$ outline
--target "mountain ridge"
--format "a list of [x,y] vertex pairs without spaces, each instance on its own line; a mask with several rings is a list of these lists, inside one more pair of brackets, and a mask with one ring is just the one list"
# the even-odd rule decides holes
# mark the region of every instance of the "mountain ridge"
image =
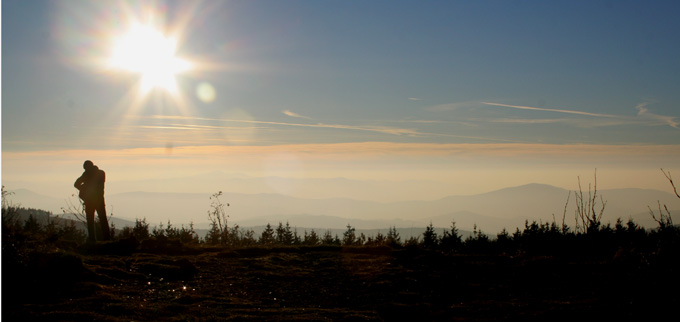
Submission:
[[[492,232],[523,226],[525,220],[532,221],[551,222],[554,218],[561,222],[569,192],[570,197],[566,215],[567,224],[573,225],[574,203],[573,191],[545,184],[532,183],[495,190],[483,194],[450,196],[434,200],[406,200],[391,202],[370,201],[339,197],[318,199],[302,198],[273,193],[258,193],[254,194],[225,192],[219,198],[224,205],[229,204],[225,209],[232,222],[251,225],[266,224],[265,219],[269,217],[269,223],[289,221],[297,216],[301,222],[291,222],[297,226],[309,226],[306,221],[317,221],[325,216],[343,218],[343,225],[368,221],[375,221],[386,227],[399,225],[412,226],[425,226],[430,223],[439,227],[449,227],[452,221],[457,222],[459,228],[471,230],[474,224],[485,231]],[[192,223],[205,226],[208,221],[207,213],[211,210],[211,194],[195,193],[133,191],[107,195],[107,210],[122,218],[147,218],[150,223],[171,221],[175,225]],[[657,206],[657,200],[673,209],[677,209],[678,201],[675,196],[666,192],[652,189],[624,188],[599,190],[597,195],[602,195],[607,202],[603,222],[613,222],[620,216],[624,221],[636,215],[646,227],[653,227],[655,223],[651,218],[639,217],[644,213],[648,214],[648,206]],[[19,201],[22,206],[45,209],[59,213],[66,201],[62,199],[60,208],[43,208],[47,200],[59,204],[57,199],[33,193],[26,189],[18,189],[8,198]],[[305,222],[298,216],[315,216],[318,218],[305,217]]]

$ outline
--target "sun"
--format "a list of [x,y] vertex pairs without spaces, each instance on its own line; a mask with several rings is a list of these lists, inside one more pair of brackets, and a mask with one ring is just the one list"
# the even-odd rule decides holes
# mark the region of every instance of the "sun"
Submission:
[[148,25],[134,24],[127,32],[113,41],[112,52],[109,63],[112,68],[140,74],[140,89],[144,94],[158,87],[171,93],[177,93],[177,86],[176,75],[191,69],[191,62],[176,57],[177,42],[175,38],[166,36],[158,30]]

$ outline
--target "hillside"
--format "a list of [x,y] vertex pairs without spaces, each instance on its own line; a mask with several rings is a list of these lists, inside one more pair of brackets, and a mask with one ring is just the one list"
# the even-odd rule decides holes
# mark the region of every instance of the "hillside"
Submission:
[[[218,249],[187,249],[181,253],[136,252],[121,254],[121,248],[102,247],[97,251],[91,250],[80,253],[56,253],[37,256],[21,271],[3,265],[3,274],[11,274],[12,280],[3,279],[3,319],[15,321],[217,321],[405,321],[564,321],[587,317],[629,321],[663,317],[673,313],[678,302],[676,283],[646,277],[650,268],[630,268],[626,262],[590,260],[586,258],[512,257],[497,255],[449,255],[416,249],[326,247],[222,250]],[[655,273],[666,274],[669,268],[664,266]]]
[[392,231],[380,237],[362,239],[353,229],[340,236],[294,237],[288,226],[257,235],[235,233],[230,229],[202,238],[175,230],[128,229],[116,234],[116,240],[87,243],[85,234],[68,225],[42,225],[29,221],[23,222],[16,215],[21,209],[3,207],[2,234],[3,318],[7,320],[54,321],[187,321],[237,320],[242,321],[284,320],[297,321],[394,321],[398,320],[475,321],[521,320],[526,321],[569,321],[584,316],[596,319],[636,320],[661,318],[671,313],[679,305],[677,271],[680,252],[680,227],[664,222],[655,229],[645,230],[631,222],[609,227],[596,224],[582,230],[533,223],[520,231],[491,238],[477,231],[467,237],[452,232],[439,234],[429,225],[416,240],[400,237]]

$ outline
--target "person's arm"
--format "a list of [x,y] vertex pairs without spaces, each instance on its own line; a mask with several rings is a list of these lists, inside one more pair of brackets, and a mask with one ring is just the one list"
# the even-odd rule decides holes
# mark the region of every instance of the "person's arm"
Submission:
[[75,181],[74,186],[74,187],[81,191],[81,187],[84,183],[84,182],[83,176],[81,176]]

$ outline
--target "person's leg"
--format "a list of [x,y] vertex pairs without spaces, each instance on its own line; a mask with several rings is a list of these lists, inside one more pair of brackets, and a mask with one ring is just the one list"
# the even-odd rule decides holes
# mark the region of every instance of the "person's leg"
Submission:
[[95,208],[93,205],[89,204],[85,204],[85,207],[86,221],[88,233],[88,242],[93,243],[96,241],[95,232],[95,225],[94,218]]
[[103,240],[107,240],[105,241],[111,240],[110,230],[106,213],[105,204],[103,200],[97,205],[97,212],[101,226]]

